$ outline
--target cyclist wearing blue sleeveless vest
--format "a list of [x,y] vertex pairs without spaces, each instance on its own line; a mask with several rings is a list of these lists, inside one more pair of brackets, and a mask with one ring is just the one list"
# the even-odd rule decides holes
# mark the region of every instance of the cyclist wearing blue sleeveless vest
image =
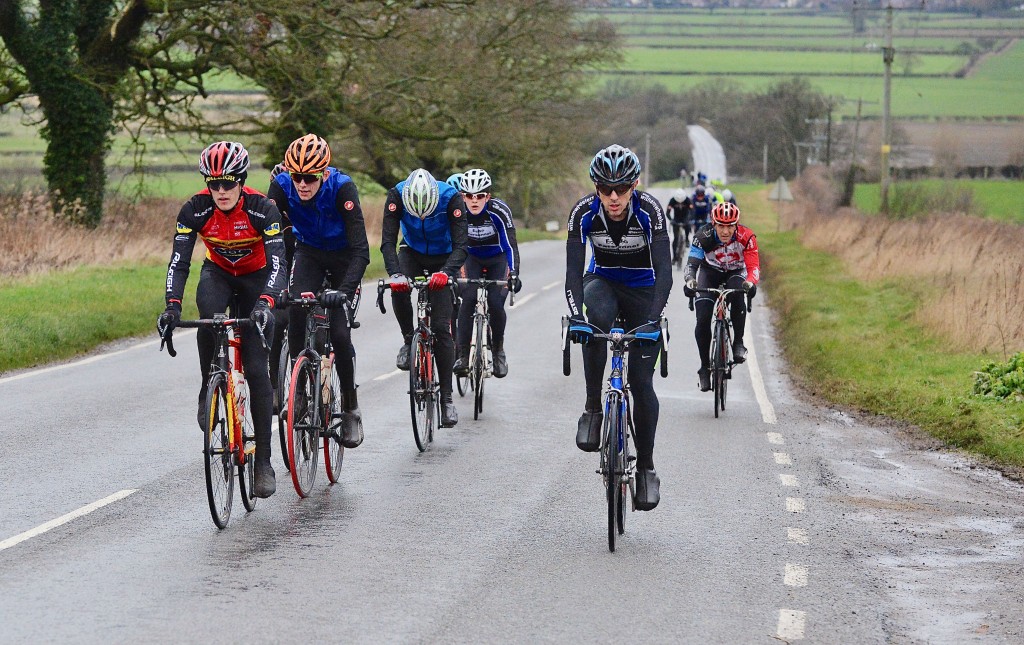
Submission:
[[[290,218],[296,241],[288,292],[293,296],[306,292],[320,292],[325,276],[332,288],[322,295],[321,300],[326,307],[340,307],[351,301],[369,263],[369,248],[357,189],[351,178],[330,165],[331,153],[326,140],[314,134],[307,134],[289,144],[284,161],[285,172],[274,177],[268,194]],[[351,328],[341,311],[331,317],[330,332],[343,393],[342,433],[341,442],[347,449],[359,446],[364,438],[355,382],[355,353],[351,340]],[[308,308],[292,306],[289,310],[289,347],[292,358],[296,358],[304,346]]]
[[[491,196],[492,179],[484,169],[471,169],[462,174],[460,188],[467,207],[468,239],[468,255],[465,265],[465,277],[480,278],[486,273],[488,279],[502,280],[511,274],[514,292],[518,293],[522,285],[519,276],[519,253],[511,210],[504,202]],[[490,286],[488,292],[488,307],[490,318],[492,348],[494,360],[493,373],[496,378],[504,378],[508,373],[507,359],[503,347],[504,335],[507,319],[504,307],[507,289],[499,286]],[[473,311],[476,305],[477,286],[466,284],[461,289],[462,304],[458,317],[457,357],[454,369],[456,374],[465,375],[468,371],[469,346],[471,341]]]
[[[570,313],[570,338],[583,344],[586,397],[585,410],[578,421],[577,446],[584,451],[599,450],[603,417],[601,395],[608,346],[603,342],[590,343],[591,324],[607,332],[618,314],[623,316],[626,330],[635,329],[650,342],[633,344],[629,350],[628,377],[634,400],[633,414],[637,455],[636,509],[652,510],[660,500],[660,481],[654,467],[653,452],[659,413],[659,403],[652,383],[661,331],[659,322],[672,286],[671,251],[666,219],[660,203],[648,193],[636,190],[640,169],[639,160],[633,152],[617,144],[598,152],[590,165],[590,177],[597,191],[579,200],[573,208],[568,220],[566,295]],[[588,242],[593,252],[589,267],[583,270]]]
[[690,220],[691,224],[691,238],[697,231],[708,223],[712,206],[712,200],[704,185],[698,185],[695,189],[694,193],[691,199],[692,211]]
[[[467,231],[465,202],[459,192],[447,183],[438,181],[423,168],[412,171],[408,178],[389,190],[385,202],[381,239],[381,249],[391,291],[393,307],[403,335],[404,342],[396,361],[398,369],[408,370],[411,338],[414,330],[410,278],[431,273],[428,285],[431,310],[431,329],[435,338],[435,350],[441,394],[441,427],[453,427],[459,421],[452,397],[452,373],[455,356],[454,345],[450,327],[454,302],[449,288],[466,260]],[[398,244],[399,229],[402,234],[402,243]]]

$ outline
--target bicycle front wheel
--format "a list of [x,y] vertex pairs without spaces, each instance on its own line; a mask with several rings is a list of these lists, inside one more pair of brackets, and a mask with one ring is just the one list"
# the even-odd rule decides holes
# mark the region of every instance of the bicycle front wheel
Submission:
[[412,423],[415,442],[420,452],[425,451],[433,436],[433,427],[437,417],[436,412],[438,408],[436,381],[437,377],[435,372],[432,354],[426,336],[418,330],[413,336],[410,348],[410,387],[409,392]]
[[725,411],[725,400],[727,384],[726,373],[728,368],[727,359],[728,344],[724,324],[719,320],[715,325],[714,339],[713,370],[713,385],[715,404],[715,417],[719,417],[719,411]]
[[612,393],[607,400],[607,414],[605,420],[604,436],[605,452],[606,483],[608,546],[610,551],[615,552],[616,538],[618,531],[619,511],[621,499],[621,470],[619,437],[621,417],[621,407],[618,395]]
[[319,386],[313,364],[305,354],[296,360],[290,385],[288,409],[288,456],[293,484],[298,495],[303,498],[308,496],[315,481],[320,439],[320,421],[318,417],[318,403],[317,390]]
[[292,367],[287,333],[285,333],[282,343],[278,369],[278,387],[275,394],[276,404],[278,412],[277,419],[282,457],[286,470],[290,470],[287,435],[288,431],[287,418],[288,401],[289,397]]
[[204,462],[208,502],[212,518],[216,526],[221,529],[226,527],[231,514],[235,476],[235,461],[230,449],[230,438],[231,430],[229,416],[227,383],[223,374],[218,374],[211,377],[206,390],[207,420],[207,428],[204,438]]
[[475,354],[471,372],[474,390],[474,421],[478,419],[483,410],[484,386],[487,367],[487,356],[490,351],[490,342],[485,342],[485,338],[489,341],[487,323],[483,317],[476,320],[475,337],[477,341]]
[[334,353],[332,353],[329,362],[329,386],[325,388],[325,397],[324,407],[325,427],[328,431],[324,433],[323,440],[324,462],[326,473],[331,484],[337,483],[340,475],[344,456],[344,447],[341,443],[341,416],[343,409],[343,404],[340,377],[338,373]]

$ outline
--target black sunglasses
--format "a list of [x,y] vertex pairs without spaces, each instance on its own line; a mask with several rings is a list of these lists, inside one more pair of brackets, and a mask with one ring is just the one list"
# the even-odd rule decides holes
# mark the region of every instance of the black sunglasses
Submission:
[[323,178],[323,172],[313,174],[305,173],[300,173],[290,172],[290,177],[295,184],[313,184]]
[[485,191],[480,193],[463,193],[464,199],[484,199],[489,195]]
[[207,187],[212,191],[228,191],[233,189],[239,185],[238,181],[226,179],[207,179]]
[[613,192],[620,196],[624,195],[633,188],[633,183],[628,183],[624,184],[606,185],[598,184],[597,183],[596,188],[599,193],[604,196],[610,196]]

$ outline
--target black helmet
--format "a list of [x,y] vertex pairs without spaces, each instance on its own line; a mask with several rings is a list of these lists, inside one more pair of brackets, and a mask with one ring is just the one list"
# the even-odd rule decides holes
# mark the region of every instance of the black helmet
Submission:
[[589,175],[594,184],[609,185],[632,183],[639,178],[641,169],[639,160],[633,152],[617,144],[613,144],[599,151],[591,162]]

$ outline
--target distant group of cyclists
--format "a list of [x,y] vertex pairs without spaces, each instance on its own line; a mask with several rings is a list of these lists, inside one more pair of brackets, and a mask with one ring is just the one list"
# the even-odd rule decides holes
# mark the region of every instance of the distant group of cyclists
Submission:
[[[229,311],[254,323],[242,331],[242,361],[250,392],[255,439],[254,493],[265,498],[275,494],[276,478],[270,459],[274,392],[281,343],[286,332],[292,359],[303,349],[307,307],[280,308],[289,295],[316,293],[325,307],[352,312],[370,257],[364,217],[354,179],[333,165],[328,141],[310,133],[289,144],[265,194],[246,185],[250,163],[248,151],[239,142],[219,141],[201,151],[199,169],[206,185],[179,209],[165,287],[165,309],[158,319],[158,331],[165,339],[181,320],[182,301],[196,239],[207,246],[195,297],[201,319]],[[616,144],[598,151],[588,171],[595,190],[577,200],[568,217],[565,292],[575,342],[583,344],[586,401],[577,428],[576,446],[585,451],[598,451],[602,427],[601,390],[607,355],[606,344],[590,342],[593,330],[609,330],[617,318],[646,341],[630,348],[628,370],[634,405],[637,479],[634,502],[637,510],[652,510],[660,501],[660,481],[652,461],[660,407],[652,379],[663,317],[673,283],[673,246],[668,229],[692,239],[686,259],[684,292],[697,300],[695,337],[700,355],[699,387],[708,391],[710,300],[700,289],[728,284],[742,289],[732,301],[735,361],[745,358],[743,291],[752,296],[759,280],[758,250],[753,232],[739,224],[740,211],[728,190],[716,195],[700,182],[690,196],[680,189],[668,203],[670,219],[652,194],[637,189],[641,162],[631,150]],[[441,401],[441,427],[452,427],[459,422],[452,395],[454,375],[466,372],[476,287],[467,284],[461,291],[462,308],[456,313],[456,277],[504,279],[516,293],[521,289],[519,252],[512,212],[505,202],[492,196],[492,176],[476,167],[440,180],[420,167],[388,190],[382,214],[381,250],[403,343],[396,359],[396,368],[408,371],[413,324],[411,278],[427,277]],[[358,403],[350,315],[331,316],[330,333],[343,393],[340,442],[353,449],[364,441],[363,422]],[[506,289],[496,284],[488,293],[495,377],[509,373],[504,347]],[[206,432],[204,396],[214,345],[213,331],[201,328],[197,337],[202,378],[197,423]]]

